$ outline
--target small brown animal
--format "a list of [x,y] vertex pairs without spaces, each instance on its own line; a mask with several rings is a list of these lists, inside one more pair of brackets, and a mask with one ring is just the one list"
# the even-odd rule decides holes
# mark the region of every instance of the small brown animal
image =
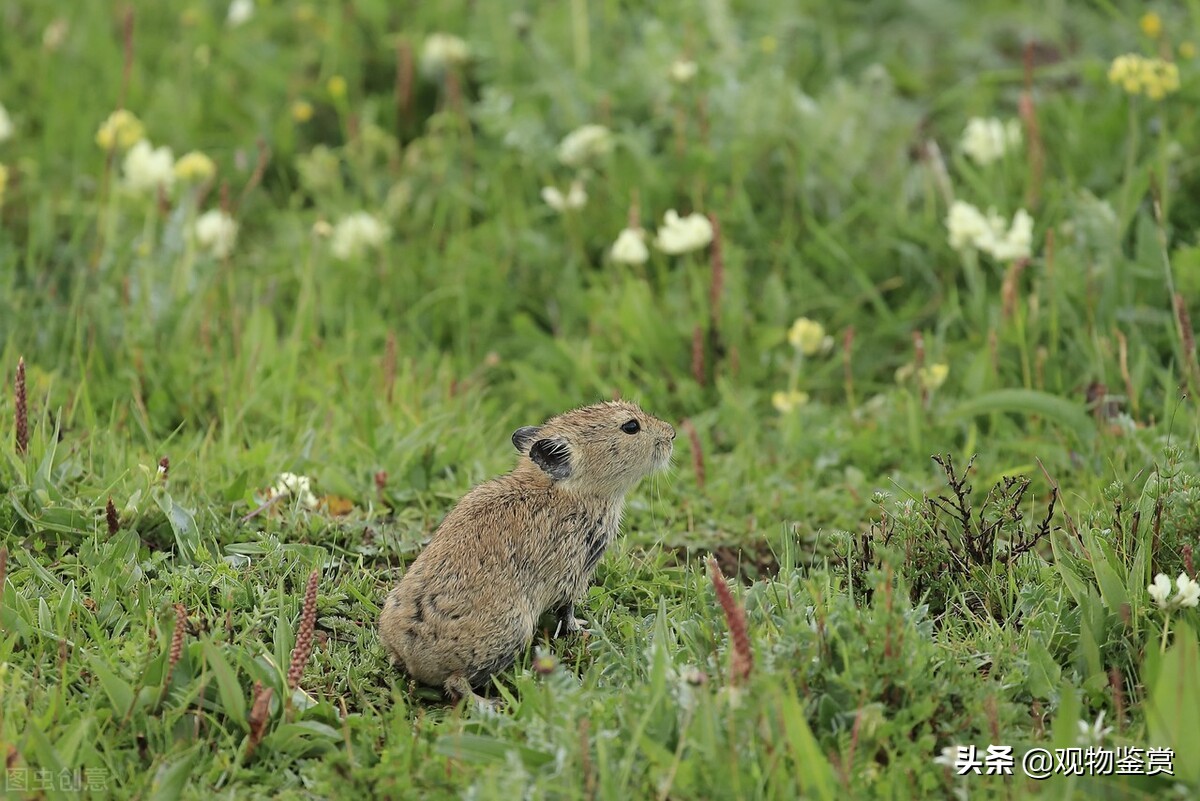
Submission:
[[574,617],[574,602],[581,597],[605,549],[617,536],[626,493],[643,477],[669,464],[676,430],[629,402],[615,401],[583,407],[555,416],[542,425],[519,428],[511,437],[520,457],[512,472],[474,487],[451,511],[396,588],[386,598],[380,620],[381,638],[393,661],[419,682],[440,687],[461,698],[505,669],[530,645],[539,616],[552,610],[560,632],[576,632],[585,622]]

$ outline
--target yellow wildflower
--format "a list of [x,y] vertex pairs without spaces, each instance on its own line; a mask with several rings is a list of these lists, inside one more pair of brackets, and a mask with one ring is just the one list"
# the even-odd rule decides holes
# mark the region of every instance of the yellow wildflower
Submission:
[[296,100],[291,107],[291,117],[298,123],[303,123],[307,122],[313,117],[314,111],[312,104],[304,100]]
[[127,110],[121,109],[114,112],[102,123],[95,136],[95,140],[98,146],[107,151],[117,147],[123,149],[131,147],[143,138],[145,133],[144,126],[136,116]]
[[1186,59],[1191,59],[1195,57],[1197,53],[1196,45],[1190,41],[1184,41],[1178,47],[1178,51],[1181,58]]
[[174,166],[174,171],[177,178],[184,181],[203,181],[212,177],[216,171],[216,165],[210,157],[200,151],[191,151],[178,159]]
[[1157,38],[1161,35],[1163,26],[1161,17],[1156,12],[1147,12],[1139,19],[1139,25],[1144,34],[1151,38]]
[[1114,59],[1107,74],[1110,82],[1120,86],[1129,94],[1144,94],[1151,99],[1159,100],[1179,89],[1180,85],[1178,65],[1159,58],[1148,58],[1135,54],[1125,54]]
[[774,53],[778,45],[777,39],[773,36],[767,35],[761,38],[760,42],[760,46],[763,53],[768,54]]
[[806,392],[795,390],[777,391],[772,394],[772,404],[776,410],[783,414],[787,414],[791,412],[795,409],[806,404],[809,400],[809,396]]
[[788,341],[806,356],[814,355],[820,351],[824,344],[826,334],[823,325],[807,318],[798,318],[789,329],[788,336]]
[[949,372],[949,368],[948,364],[942,363],[936,363],[921,368],[918,372],[918,379],[922,387],[927,391],[933,391],[939,388],[945,381]]
[[340,75],[334,75],[327,81],[327,89],[331,97],[336,98],[341,98],[345,96],[347,92],[347,83],[344,77]]

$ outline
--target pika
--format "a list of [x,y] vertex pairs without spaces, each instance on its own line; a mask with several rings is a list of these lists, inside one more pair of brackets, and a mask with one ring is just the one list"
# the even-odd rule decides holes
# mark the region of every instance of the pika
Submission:
[[463,497],[442,522],[428,544],[384,602],[379,624],[381,639],[393,662],[421,683],[441,687],[450,695],[462,698],[506,668],[531,644],[538,618],[552,610],[557,624],[556,634],[579,631],[585,621],[575,618],[575,601],[582,596],[603,553],[618,533],[626,493],[646,476],[669,465],[676,433],[672,426],[628,402],[612,400],[558,414],[541,425],[518,428],[511,439],[520,456],[512,472],[480,484]]

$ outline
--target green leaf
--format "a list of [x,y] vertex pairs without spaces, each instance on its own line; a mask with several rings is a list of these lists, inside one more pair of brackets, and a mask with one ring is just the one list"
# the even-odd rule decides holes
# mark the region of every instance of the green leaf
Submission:
[[509,752],[515,752],[525,767],[533,772],[554,761],[553,755],[530,747],[483,735],[455,734],[440,737],[434,744],[434,750],[441,755],[468,762],[499,765],[506,764]]
[[787,743],[796,767],[798,779],[805,792],[814,797],[830,801],[838,796],[831,767],[825,755],[821,750],[807,722],[795,691],[788,682],[787,688],[779,693],[777,705],[781,711]]
[[294,723],[282,723],[263,740],[264,751],[283,754],[296,758],[315,755],[326,751],[331,744],[340,740],[342,735],[339,731],[328,725],[315,721],[302,721]]
[[249,730],[246,714],[244,694],[234,670],[221,652],[220,648],[210,641],[204,641],[203,648],[205,659],[215,676],[222,705],[226,714],[244,730]]
[[180,557],[186,561],[193,562],[201,545],[201,540],[194,516],[192,512],[176,503],[167,492],[155,492],[155,499],[166,518],[174,534]]
[[1026,679],[1026,688],[1032,696],[1045,700],[1053,700],[1054,694],[1061,679],[1061,668],[1053,658],[1043,643],[1035,637],[1028,637],[1026,651],[1028,666],[1028,673]]
[[1082,530],[1082,537],[1105,605],[1111,612],[1116,613],[1129,601],[1125,586],[1120,577],[1119,568],[1122,567],[1118,558],[1108,545],[1097,537],[1092,529],[1085,526]]
[[1088,442],[1095,436],[1095,427],[1091,419],[1079,404],[1041,391],[1022,389],[1002,389],[980,395],[961,403],[949,412],[948,417],[970,417],[1003,412],[1015,412],[1042,417],[1070,431],[1083,442]]
[[151,783],[149,798],[153,801],[173,801],[181,797],[183,790],[192,774],[200,750],[198,748],[171,763],[167,763],[159,767]]
[[1174,641],[1163,655],[1156,675],[1151,681],[1147,706],[1148,743],[1156,747],[1173,748],[1175,755],[1174,766],[1179,779],[1186,782],[1200,781],[1200,760],[1194,758],[1200,751],[1200,647],[1196,633],[1182,620],[1174,624]]
[[102,688],[112,704],[115,714],[118,719],[122,718],[131,707],[134,699],[132,687],[110,670],[109,666],[98,657],[93,657],[89,660],[93,674],[98,678]]

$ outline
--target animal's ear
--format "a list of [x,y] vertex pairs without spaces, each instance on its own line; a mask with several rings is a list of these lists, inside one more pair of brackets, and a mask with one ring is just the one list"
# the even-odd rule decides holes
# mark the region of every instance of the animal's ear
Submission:
[[517,451],[523,453],[528,451],[530,445],[536,438],[540,431],[540,427],[534,426],[525,426],[516,430],[512,435],[512,442]]
[[534,442],[529,451],[530,458],[536,464],[554,480],[560,481],[569,477],[571,473],[570,456],[570,450],[566,441],[559,438],[543,438]]

